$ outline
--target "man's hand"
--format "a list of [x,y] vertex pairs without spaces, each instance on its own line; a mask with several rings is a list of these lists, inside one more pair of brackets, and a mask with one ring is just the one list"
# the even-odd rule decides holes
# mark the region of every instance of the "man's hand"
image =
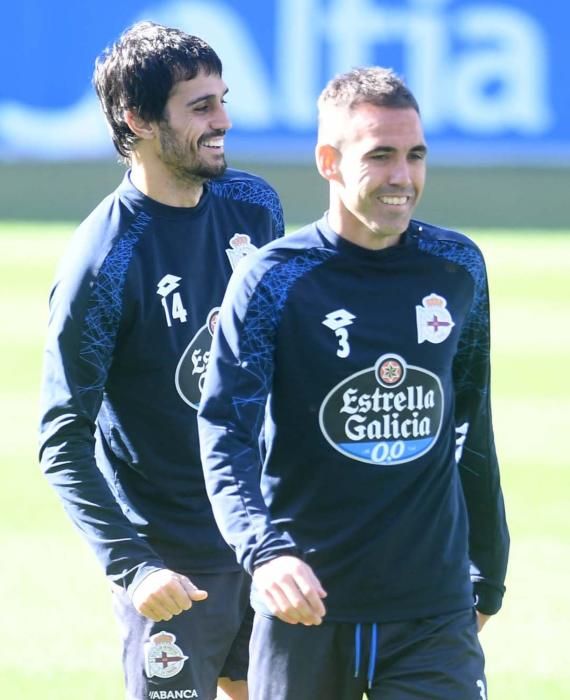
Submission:
[[260,566],[253,572],[253,581],[257,589],[262,595],[271,613],[283,621],[291,624],[320,625],[326,612],[322,599],[327,595],[313,571],[310,567],[297,557],[286,555],[276,558]]
[[154,621],[169,621],[173,616],[191,608],[193,602],[205,600],[208,595],[206,591],[198,589],[186,576],[167,569],[161,569],[150,574],[142,580],[132,595],[132,603],[138,612]]
[[489,615],[476,611],[477,619],[477,624],[478,632],[482,632],[481,631],[488,620],[490,619],[491,615]]

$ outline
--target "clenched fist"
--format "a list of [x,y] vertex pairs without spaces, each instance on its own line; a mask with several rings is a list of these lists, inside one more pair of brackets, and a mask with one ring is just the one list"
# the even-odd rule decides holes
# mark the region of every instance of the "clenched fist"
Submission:
[[132,595],[132,603],[138,612],[156,622],[169,620],[174,616],[191,608],[193,603],[207,598],[208,592],[199,589],[185,576],[168,569],[161,569],[150,574],[142,580]]

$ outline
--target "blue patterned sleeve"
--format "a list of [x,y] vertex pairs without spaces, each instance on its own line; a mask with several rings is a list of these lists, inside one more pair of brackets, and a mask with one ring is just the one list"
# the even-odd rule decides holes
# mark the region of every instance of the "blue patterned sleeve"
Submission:
[[463,326],[453,367],[455,398],[456,458],[460,472],[469,518],[469,548],[471,563],[471,572],[478,608],[482,613],[493,614],[500,609],[505,588],[504,584],[509,548],[509,538],[493,432],[490,395],[490,330],[488,285],[485,263],[481,252],[471,240],[458,233],[447,231],[442,235],[429,235],[420,241],[420,248],[464,268],[470,276],[473,286],[471,306]]
[[164,564],[139,536],[121,510],[95,462],[95,424],[113,354],[122,312],[123,292],[128,266],[144,221],[135,221],[131,228],[98,264],[99,251],[95,253],[86,249],[77,235],[62,265],[50,299],[50,311],[41,388],[40,459],[42,468],[47,478],[58,494],[70,518],[92,547],[110,579],[125,588],[133,587],[144,577]]
[[223,536],[236,553],[239,563],[250,573],[260,564],[282,554],[300,554],[288,533],[279,532],[272,524],[260,488],[261,461],[259,439],[273,376],[275,339],[280,316],[286,300],[288,285],[283,283],[284,266],[276,265],[267,270],[264,264],[252,260],[241,266],[232,278],[222,305],[213,344],[198,417],[202,458],[207,489],[217,523]]
[[281,200],[275,189],[262,179],[247,173],[242,173],[238,177],[227,179],[214,180],[209,185],[212,192],[218,196],[263,207],[269,214],[271,222],[271,234],[267,241],[284,236],[285,231],[284,216]]
[[490,331],[488,286],[484,261],[478,250],[473,247],[467,267],[474,282],[473,302],[463,330],[454,364],[454,379],[456,399],[457,458],[469,515],[470,531],[470,554],[477,607],[482,613],[493,614],[501,607],[509,548],[509,538],[493,431],[490,394]]

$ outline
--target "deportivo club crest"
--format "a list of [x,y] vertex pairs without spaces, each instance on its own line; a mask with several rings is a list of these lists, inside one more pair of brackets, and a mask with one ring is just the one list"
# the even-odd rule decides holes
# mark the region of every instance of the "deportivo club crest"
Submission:
[[197,410],[200,401],[205,374],[209,361],[211,344],[219,312],[219,307],[215,307],[209,313],[205,325],[201,327],[192,339],[183,354],[176,369],[175,380],[176,389],[183,400]]
[[251,253],[257,250],[257,247],[251,243],[251,240],[249,235],[242,233],[235,233],[229,241],[230,248],[226,249],[227,254],[233,271],[239,262],[245,257]]
[[444,405],[443,388],[437,375],[423,368],[407,364],[403,358],[395,354],[387,354],[379,357],[374,366],[353,374],[335,386],[322,402],[319,414],[319,423],[323,435],[334,449],[351,459],[376,465],[394,466],[417,459],[427,453],[437,441],[441,428]]
[[180,647],[175,644],[176,639],[175,635],[163,631],[151,636],[149,641],[145,646],[145,671],[148,678],[155,676],[162,678],[170,678],[179,673],[182,669],[188,657],[184,655]]
[[447,303],[444,298],[434,293],[423,298],[422,302],[422,306],[416,306],[416,313],[418,337],[418,343],[422,343],[426,341],[433,343],[440,343],[448,338],[454,325],[451,315],[446,307]]

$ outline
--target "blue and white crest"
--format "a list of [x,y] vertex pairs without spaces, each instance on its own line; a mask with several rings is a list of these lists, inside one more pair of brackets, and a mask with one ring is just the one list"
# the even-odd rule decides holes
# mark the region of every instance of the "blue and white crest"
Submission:
[[244,233],[235,233],[229,241],[230,248],[225,249],[233,271],[241,260],[248,255],[256,251],[257,247],[251,243],[251,239],[249,235]]
[[422,306],[416,306],[416,312],[418,339],[418,343],[422,343],[426,341],[437,344],[442,342],[448,338],[455,324],[452,319],[451,315],[447,309],[447,301],[442,296],[432,293],[422,299]]

